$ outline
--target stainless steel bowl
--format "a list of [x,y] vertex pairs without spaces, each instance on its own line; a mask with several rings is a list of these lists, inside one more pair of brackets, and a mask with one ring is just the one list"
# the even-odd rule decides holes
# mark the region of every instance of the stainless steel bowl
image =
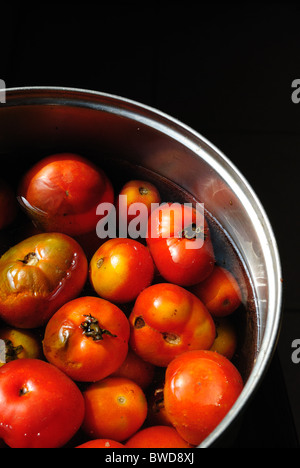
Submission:
[[245,287],[245,296],[246,317],[243,334],[245,342],[241,348],[241,362],[245,384],[243,391],[233,407],[219,425],[199,447],[203,448],[221,445],[235,424],[258,387],[269,364],[276,346],[280,327],[282,286],[280,261],[276,241],[265,211],[249,184],[230,160],[211,143],[197,132],[175,119],[157,110],[118,96],[80,89],[35,87],[6,89],[6,103],[0,104],[0,152],[2,162],[15,169],[24,167],[37,159],[54,151],[74,151],[93,156],[101,167],[107,160],[114,161],[115,157],[163,180],[168,180],[203,203],[215,226],[219,227],[238,253],[240,264],[247,275],[249,282]]

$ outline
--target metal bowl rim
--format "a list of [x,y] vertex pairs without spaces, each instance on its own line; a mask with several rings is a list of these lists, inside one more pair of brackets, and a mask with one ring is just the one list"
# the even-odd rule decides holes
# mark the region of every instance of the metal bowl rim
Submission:
[[[175,134],[183,132],[190,137],[192,142],[202,142],[216,154],[223,163],[224,169],[230,176],[234,175],[242,184],[243,188],[242,192],[248,191],[255,206],[256,213],[260,215],[261,227],[269,241],[264,250],[268,247],[268,254],[272,259],[274,271],[273,286],[273,298],[272,303],[268,308],[268,318],[272,317],[267,322],[261,346],[259,350],[255,364],[241,394],[229,412],[212,433],[197,448],[207,448],[216,442],[247,404],[264,376],[276,347],[280,330],[282,297],[281,263],[277,244],[271,224],[261,203],[251,186],[236,166],[231,162],[229,158],[204,136],[179,120],[162,111],[134,100],[117,95],[93,90],[69,87],[49,86],[27,86],[8,88],[4,91],[9,95],[13,95],[17,93],[23,93],[20,99],[27,100],[31,93],[40,91],[44,93],[50,92],[69,93],[84,95],[90,99],[86,102],[86,107],[91,107],[93,95],[130,106],[151,114],[147,123],[154,122],[154,117],[162,119],[176,129]],[[72,96],[73,101],[78,104],[80,100]],[[188,142],[188,137],[184,136],[183,144]],[[0,107],[7,107],[4,102]],[[207,162],[212,163],[213,157]],[[55,96],[49,96],[50,101]],[[126,115],[130,117],[130,110]],[[57,94],[56,98],[61,99]],[[136,113],[132,112],[131,117]],[[206,160],[205,155],[201,154]],[[67,103],[61,105],[69,105]]]

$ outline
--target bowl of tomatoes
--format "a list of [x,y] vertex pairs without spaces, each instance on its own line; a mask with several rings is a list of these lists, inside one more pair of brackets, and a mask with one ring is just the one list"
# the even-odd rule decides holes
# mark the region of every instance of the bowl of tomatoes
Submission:
[[7,89],[5,102],[0,107],[0,152],[3,171],[0,186],[0,438],[4,446],[14,448],[188,448],[222,446],[264,377],[277,343],[281,314],[281,266],[275,237],[263,207],[245,178],[223,153],[196,131],[161,111],[122,97],[82,89],[34,87]]

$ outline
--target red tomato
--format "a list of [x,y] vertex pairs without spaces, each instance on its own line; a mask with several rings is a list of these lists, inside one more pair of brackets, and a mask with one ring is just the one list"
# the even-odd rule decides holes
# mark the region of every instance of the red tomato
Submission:
[[83,392],[86,410],[83,426],[83,430],[91,437],[96,438],[106,438],[121,442],[132,436],[136,431],[140,429],[146,418],[147,412],[147,400],[141,388],[131,380],[119,377],[108,377],[108,378],[92,384]]
[[9,327],[4,328],[0,329],[0,367],[5,364],[13,360],[17,359],[32,358],[39,359],[43,357],[41,340],[39,339],[38,335],[29,330],[25,330],[17,329]]
[[0,259],[0,317],[10,325],[20,328],[34,328],[44,325],[58,308],[63,304],[79,295],[86,281],[88,273],[88,265],[87,260],[81,248],[77,242],[68,236],[57,233],[51,234],[45,233],[28,238],[7,251]]
[[145,361],[130,349],[129,348],[126,358],[122,364],[111,376],[118,377],[124,377],[134,381],[138,385],[144,390],[150,385],[154,377],[155,370],[155,366]]
[[183,439],[173,427],[165,426],[152,426],[139,431],[135,434],[126,442],[125,447],[128,448],[191,448],[192,446]]
[[237,332],[234,324],[230,321],[228,317],[222,317],[224,318],[219,318],[215,320],[216,332],[216,337],[214,342],[211,348],[210,347],[211,351],[216,351],[218,352],[227,358],[231,360],[236,350],[237,346]]
[[10,362],[0,368],[0,436],[10,448],[58,448],[64,446],[75,434],[81,426],[84,415],[84,402],[82,394],[74,382],[58,369],[50,364],[37,359],[23,359]]
[[125,448],[125,446],[119,442],[108,439],[97,439],[90,441],[80,445],[75,448],[107,448],[105,449],[112,448]]
[[0,179],[0,230],[8,226],[15,220],[17,212],[17,208],[16,197],[12,189],[4,180]]
[[96,381],[106,377],[118,369],[125,359],[128,351],[128,343],[130,331],[128,319],[122,311],[115,305],[103,299],[95,297],[81,297],[67,303],[53,315],[46,327],[43,343],[44,354],[48,361],[55,365],[75,381]]
[[209,349],[212,345],[215,338],[215,326],[212,317],[199,299],[191,293],[180,286],[168,283],[160,283],[151,286],[142,291],[138,297],[129,318],[131,329],[130,344],[132,349],[144,360],[156,366],[167,366],[172,359],[185,351],[195,349]]
[[154,274],[154,265],[150,254],[147,248],[136,240],[124,238],[115,238],[107,241],[97,250],[90,263],[90,280],[93,287],[99,296],[116,303],[124,303],[133,301],[142,290],[151,284]]
[[177,203],[167,203],[154,210],[149,218],[147,242],[154,262],[159,272],[165,280],[183,286],[190,286],[203,280],[212,272],[215,260],[212,242],[211,241],[209,228],[204,216],[195,209],[185,205]]
[[219,266],[215,266],[214,270],[208,278],[191,288],[192,292],[202,300],[212,315],[216,317],[223,317],[231,314],[240,306],[242,298],[241,291],[236,279],[229,271],[224,268]]
[[237,399],[243,388],[242,377],[236,368],[227,358],[216,352],[204,350],[186,352],[173,360],[169,365],[166,371],[166,377],[164,391],[164,398],[165,408],[170,420],[181,436],[191,444],[198,445],[212,432],[226,415]]
[[27,172],[20,185],[19,192],[21,203],[26,210],[29,216],[40,229],[49,232],[61,232],[73,236],[89,232],[96,229],[96,225],[100,218],[96,214],[97,206],[101,203],[114,203],[114,196],[112,184],[104,172],[89,161],[79,155],[68,153],[63,153],[50,156],[42,160]]

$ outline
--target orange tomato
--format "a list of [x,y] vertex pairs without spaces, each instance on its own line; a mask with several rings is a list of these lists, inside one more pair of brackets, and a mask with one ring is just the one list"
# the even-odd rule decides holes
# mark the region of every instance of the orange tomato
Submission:
[[215,320],[216,332],[216,337],[214,342],[211,348],[211,351],[216,351],[218,352],[227,358],[231,360],[234,355],[237,345],[237,332],[235,327],[228,317],[222,317],[224,318],[219,318]]
[[107,241],[97,250],[90,263],[90,281],[93,287],[99,296],[116,303],[124,303],[133,301],[142,290],[151,284],[154,274],[154,265],[150,253],[146,247],[136,240],[124,238],[115,238]]
[[111,376],[118,377],[124,377],[134,381],[138,385],[144,390],[150,385],[153,379],[155,371],[155,366],[143,360],[130,349],[124,361],[120,367]]
[[108,439],[95,439],[80,445],[75,448],[107,448],[105,449],[112,448],[125,448],[125,446],[119,442]]
[[118,377],[109,377],[98,382],[91,384],[83,393],[85,401],[86,412],[83,424],[83,429],[91,438],[108,438],[120,442],[124,441],[133,435],[136,431],[140,429],[146,418],[147,412],[147,400],[141,388],[135,383],[129,379]]
[[19,197],[21,204],[35,224],[43,231],[52,232],[61,232],[72,236],[79,235],[95,230],[99,217],[96,213],[97,208],[100,203],[114,203],[114,194],[112,185],[104,171],[79,155],[71,153],[61,153],[52,155],[43,159],[31,168],[22,179],[19,189]]
[[8,250],[0,259],[0,316],[7,324],[19,328],[35,328],[45,325],[54,312],[66,302],[78,296],[82,290],[88,276],[88,264],[83,250],[75,240],[68,236],[58,233],[44,233],[26,239]]
[[[161,202],[161,196],[156,186],[149,182],[144,180],[131,180],[126,183],[121,190],[116,204],[119,220],[125,225],[127,225],[138,215],[140,221],[146,228],[148,218],[151,212],[151,206],[152,204]],[[139,203],[145,205],[145,216],[140,213],[135,213],[134,206],[135,203]],[[124,197],[125,204],[121,200],[120,196]],[[146,230],[142,233],[145,234]]]
[[48,361],[60,369],[75,381],[96,381],[106,377],[118,369],[126,357],[128,350],[128,343],[130,330],[128,320],[124,313],[115,305],[103,299],[95,297],[81,297],[67,303],[53,315],[46,327],[43,343],[44,354]]
[[242,298],[241,290],[237,281],[231,272],[222,267],[216,265],[212,273],[208,278],[191,288],[191,290],[196,296],[200,298],[212,315],[216,317],[223,317],[231,314],[240,306]]
[[165,426],[153,426],[146,428],[139,431],[135,434],[126,442],[125,447],[128,448],[191,448],[192,446],[183,439],[173,427]]
[[212,317],[199,299],[191,293],[180,286],[168,283],[158,283],[147,288],[139,294],[129,318],[131,327],[130,346],[142,359],[155,365],[165,367],[172,359],[185,351],[195,349],[209,349],[212,345],[215,338],[215,326]]
[[191,444],[198,445],[213,431],[225,416],[236,401],[243,388],[242,378],[238,370],[227,358],[216,352],[205,350],[189,351],[179,356],[172,361],[167,368],[164,390],[164,401],[166,411],[173,425],[182,437]]

